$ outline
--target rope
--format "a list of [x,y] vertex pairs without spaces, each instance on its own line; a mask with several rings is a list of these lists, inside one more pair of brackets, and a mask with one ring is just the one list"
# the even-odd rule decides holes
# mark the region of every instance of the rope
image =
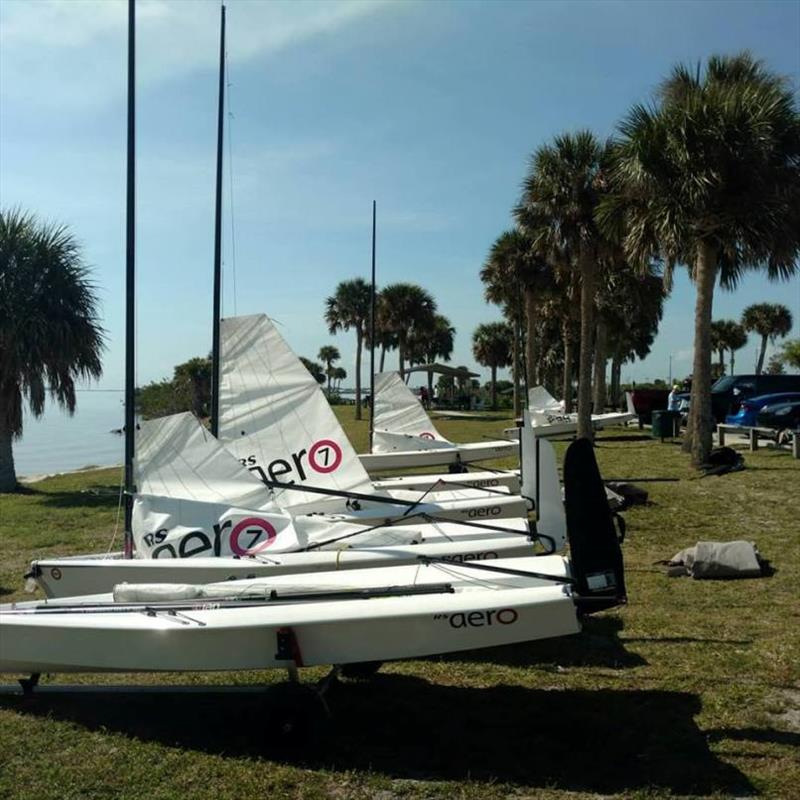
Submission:
[[125,469],[123,465],[121,473],[118,495],[118,503],[113,534],[107,551],[106,556],[110,555],[113,549],[117,537],[122,506],[123,499],[125,495],[124,490],[124,483]]

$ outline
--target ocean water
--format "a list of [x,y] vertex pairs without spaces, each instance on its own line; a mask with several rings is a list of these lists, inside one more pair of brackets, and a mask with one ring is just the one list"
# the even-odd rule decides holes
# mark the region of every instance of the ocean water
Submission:
[[123,392],[78,391],[75,415],[70,416],[48,400],[44,414],[38,421],[26,413],[22,438],[14,443],[14,455],[17,475],[21,477],[67,471],[93,465],[103,466],[121,464],[124,457],[124,436],[110,432],[122,428],[124,421]]

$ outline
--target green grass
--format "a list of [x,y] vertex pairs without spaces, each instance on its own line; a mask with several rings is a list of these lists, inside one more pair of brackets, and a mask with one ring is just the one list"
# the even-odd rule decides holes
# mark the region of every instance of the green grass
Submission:
[[[652,504],[627,511],[628,537],[624,545],[630,605],[591,619],[583,634],[567,639],[386,665],[373,682],[342,681],[328,697],[334,719],[328,732],[302,749],[280,749],[268,724],[281,695],[275,692],[224,694],[214,687],[233,684],[249,686],[283,680],[277,673],[138,676],[55,676],[46,682],[185,684],[210,687],[206,694],[42,694],[29,699],[0,695],[0,797],[29,798],[381,798],[564,798],[756,795],[777,798],[799,797],[800,615],[798,531],[800,464],[787,453],[765,450],[746,455],[746,471],[698,481],[677,446],[616,432],[599,438],[596,453],[605,477],[678,477],[679,482],[646,484]],[[108,548],[117,510],[118,469],[55,477],[31,486],[29,493],[0,497],[0,586],[5,600],[23,597],[21,576],[30,558]],[[753,539],[777,570],[771,578],[710,583],[668,578],[653,563],[700,539]],[[444,420],[436,423],[444,435],[464,441],[497,436],[505,421]],[[366,447],[367,425],[352,423],[352,407],[337,409],[357,448]],[[308,670],[307,681],[323,676],[322,670]]]

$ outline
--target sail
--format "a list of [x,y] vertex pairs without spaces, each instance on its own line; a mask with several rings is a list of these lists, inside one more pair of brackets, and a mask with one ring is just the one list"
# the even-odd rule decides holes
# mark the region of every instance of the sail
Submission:
[[535,411],[543,411],[547,410],[556,412],[563,411],[564,405],[563,401],[558,401],[542,386],[537,386],[530,389],[528,393],[528,405],[530,410]]
[[[320,387],[268,318],[262,314],[221,320],[220,440],[253,475],[264,481],[314,486],[342,491],[371,492],[371,482]],[[293,490],[276,490],[274,496],[279,505],[288,509],[319,500],[319,495]]]
[[399,449],[408,450],[453,447],[452,443],[441,435],[436,429],[419,400],[411,391],[397,372],[383,372],[375,375],[375,412],[373,442],[373,452],[389,452]]
[[303,545],[288,515],[281,512],[271,498],[269,490],[247,470],[188,412],[141,423],[137,435],[136,480],[138,492],[135,497],[132,525],[137,556],[148,558],[236,555],[252,555],[263,551],[282,552],[297,550]]
[[139,494],[135,497],[132,522],[137,558],[180,558],[226,556],[244,557],[301,550],[305,545],[305,537],[300,537],[289,515],[255,509],[233,507],[228,504],[208,502],[172,497]]
[[135,478],[138,493],[144,494],[218,503],[254,508],[269,507],[271,503],[270,491],[237,461],[199,422],[191,413],[186,412],[140,423],[137,433],[137,453],[135,461]]

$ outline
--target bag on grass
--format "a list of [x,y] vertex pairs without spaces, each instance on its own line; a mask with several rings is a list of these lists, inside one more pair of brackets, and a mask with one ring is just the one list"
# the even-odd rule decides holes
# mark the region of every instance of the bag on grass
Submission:
[[754,543],[740,540],[729,542],[698,542],[695,546],[684,549],[667,562],[669,576],[690,575],[696,579],[737,578],[759,577],[763,574],[762,560]]

